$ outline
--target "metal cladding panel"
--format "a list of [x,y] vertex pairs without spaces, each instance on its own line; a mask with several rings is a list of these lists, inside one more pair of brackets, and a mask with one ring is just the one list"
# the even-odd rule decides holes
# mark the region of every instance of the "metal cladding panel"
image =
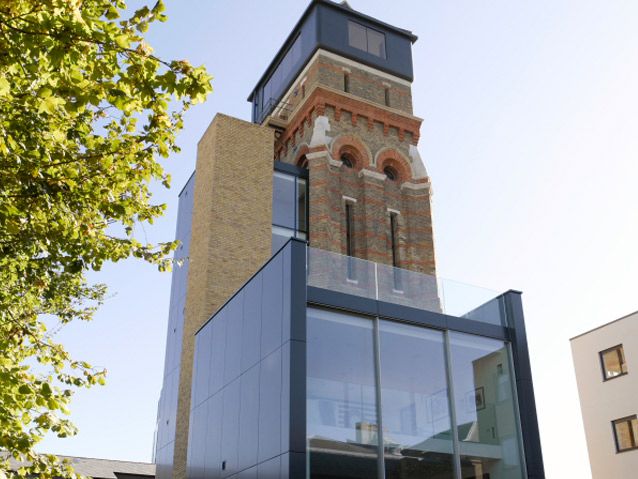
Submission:
[[244,305],[243,314],[241,355],[241,370],[244,371],[258,363],[260,359],[261,321],[261,303],[262,277],[258,275],[251,282],[247,284],[243,291]]
[[259,412],[259,379],[260,367],[257,365],[244,373],[240,379],[240,403],[239,436],[239,470],[243,470],[258,463],[258,434]]
[[240,379],[236,379],[226,386],[223,391],[223,409],[221,450],[222,466],[222,477],[227,477],[235,473],[239,472],[239,463],[238,465],[240,410]]
[[[195,389],[192,398],[192,433],[188,448],[189,477],[212,479],[251,477],[280,477],[280,456],[290,450],[291,344],[290,340],[292,324],[291,311],[300,309],[289,304],[299,300],[291,289],[292,245],[303,251],[303,245],[291,241],[241,288],[197,333],[194,370]],[[303,267],[305,263],[302,258],[297,265]]]
[[[413,81],[413,70],[411,44],[416,38],[409,33],[362,15],[357,12],[321,2],[317,3],[295,28],[255,88],[249,99],[253,104],[253,123],[261,123],[281,99],[286,91],[294,81],[317,49],[323,48],[348,58],[376,68],[409,81]],[[348,24],[349,20],[377,31],[385,35],[385,58],[367,52],[350,46],[348,34]],[[295,54],[288,54],[294,49]]]
[[170,300],[163,382],[160,398],[158,405],[155,460],[158,465],[156,474],[159,479],[168,479],[172,477],[178,390],[185,300],[186,300],[186,288],[189,266],[188,259],[190,247],[192,214],[194,193],[194,173],[187,182],[179,196],[178,216],[175,238],[181,242],[173,257],[184,262],[180,265],[176,265],[172,273]]
[[259,461],[265,461],[272,457],[281,453],[281,388],[282,376],[281,372],[282,352],[280,348],[261,361],[260,378],[260,392],[259,399],[260,403],[259,420]]
[[206,427],[205,460],[205,479],[221,479],[221,440],[222,436],[220,432],[222,429],[223,407],[223,394],[220,393],[210,398],[207,402],[208,413]]
[[[413,80],[413,71],[411,41],[407,36],[401,35],[392,30],[354,15],[349,15],[344,11],[334,9],[321,4],[318,8],[319,17],[318,26],[318,42],[320,46],[351,59],[355,60],[411,81]],[[385,59],[353,47],[349,45],[348,30],[348,24],[349,20],[383,33],[385,37],[385,48],[386,52]]]

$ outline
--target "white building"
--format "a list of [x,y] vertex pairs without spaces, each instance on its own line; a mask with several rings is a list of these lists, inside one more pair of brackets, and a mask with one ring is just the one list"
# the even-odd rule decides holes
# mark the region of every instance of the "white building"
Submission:
[[570,339],[571,343],[583,419],[593,479],[621,479],[638,477],[638,311]]

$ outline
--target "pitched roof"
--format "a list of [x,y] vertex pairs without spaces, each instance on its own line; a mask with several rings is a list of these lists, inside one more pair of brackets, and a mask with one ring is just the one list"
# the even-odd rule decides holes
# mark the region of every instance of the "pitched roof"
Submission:
[[[119,479],[137,477],[154,478],[156,468],[155,464],[150,463],[91,458],[67,456],[59,455],[59,459],[67,459],[72,465],[76,473],[98,479]],[[14,470],[23,465],[12,459],[10,459],[11,468]],[[0,453],[1,455],[6,457],[6,453]]]

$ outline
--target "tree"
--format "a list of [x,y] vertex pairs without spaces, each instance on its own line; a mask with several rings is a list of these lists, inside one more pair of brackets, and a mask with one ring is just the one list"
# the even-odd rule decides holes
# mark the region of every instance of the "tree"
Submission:
[[[106,294],[104,285],[88,283],[86,272],[100,269],[105,262],[116,262],[132,256],[157,264],[161,270],[170,267],[169,253],[176,247],[173,241],[152,246],[135,238],[136,225],[150,223],[164,211],[165,205],[152,203],[150,185],[160,180],[167,188],[170,180],[157,160],[177,151],[176,134],[183,126],[182,115],[193,104],[203,101],[211,89],[211,78],[203,67],[193,67],[186,61],[164,61],[156,57],[142,36],[153,22],[166,20],[162,1],[129,13],[123,0],[0,0],[0,450],[27,464],[18,474],[36,474],[43,478],[74,476],[70,467],[52,456],[35,454],[34,447],[48,432],[63,437],[76,433],[67,415],[73,389],[104,382],[104,371],[97,371],[85,362],[73,359],[50,333],[57,326],[76,319],[89,321]],[[7,462],[0,460],[0,477],[8,473]]]

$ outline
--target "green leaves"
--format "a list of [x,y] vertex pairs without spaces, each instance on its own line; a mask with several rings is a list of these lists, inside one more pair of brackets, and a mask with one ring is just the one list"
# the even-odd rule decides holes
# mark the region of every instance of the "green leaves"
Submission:
[[[106,371],[94,370],[89,363],[73,360],[51,332],[73,320],[90,320],[107,292],[103,285],[86,283],[86,271],[99,269],[107,262],[115,262],[134,256],[154,264],[161,270],[170,270],[175,241],[152,245],[138,240],[134,234],[139,223],[150,223],[164,212],[164,205],[153,204],[149,186],[157,181],[168,187],[169,179],[156,159],[177,151],[176,134],[182,127],[184,110],[206,98],[211,89],[211,78],[203,67],[195,67],[185,60],[164,61],[156,57],[142,36],[153,22],[166,20],[163,1],[130,13],[122,0],[16,0],[0,3],[0,230],[0,424],[0,448],[30,465],[21,472],[44,479],[73,477],[72,469],[53,456],[37,455],[32,448],[49,432],[65,438],[77,431],[67,417],[74,389],[104,384]],[[0,476],[6,473],[7,463],[0,460]]]

